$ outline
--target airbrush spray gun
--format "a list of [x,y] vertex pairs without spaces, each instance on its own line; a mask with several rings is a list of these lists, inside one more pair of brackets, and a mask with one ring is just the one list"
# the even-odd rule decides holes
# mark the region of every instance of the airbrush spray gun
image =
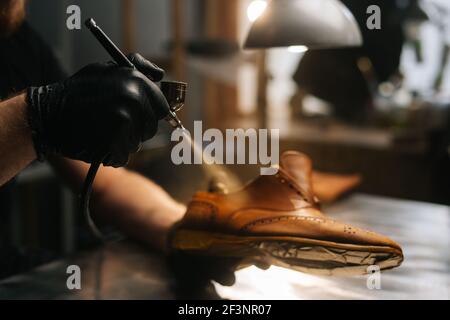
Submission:
[[[165,120],[175,129],[185,129],[176,114],[184,105],[186,94],[187,83],[175,81],[162,81],[160,87],[162,94],[167,102],[159,103],[155,107]],[[135,69],[133,64],[120,50],[95,22],[91,17],[84,23],[87,27],[119,66],[127,67]],[[102,161],[100,158],[97,162],[93,162],[89,170],[82,190],[81,199],[82,208],[88,224],[92,231],[98,238],[103,239],[103,235],[98,229],[92,219],[89,212],[89,202],[93,181]],[[149,79],[153,81],[150,77]]]
[[[165,97],[169,105],[170,109],[164,111],[168,113],[165,118],[174,128],[183,128],[181,123],[176,114],[184,105],[186,93],[187,84],[183,82],[173,81],[163,81],[161,84],[161,90]],[[95,22],[91,17],[84,23],[113,59],[119,66],[123,66],[131,68],[136,68],[133,64],[120,50]]]

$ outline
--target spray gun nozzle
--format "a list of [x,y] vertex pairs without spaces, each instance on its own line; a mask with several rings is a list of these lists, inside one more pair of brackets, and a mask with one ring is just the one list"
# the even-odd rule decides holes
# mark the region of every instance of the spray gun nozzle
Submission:
[[184,127],[181,122],[177,116],[174,112],[170,112],[170,114],[165,118],[166,122],[167,120],[171,126],[176,129],[184,129]]
[[184,129],[184,128],[176,114],[176,112],[180,110],[184,105],[186,97],[187,84],[183,82],[173,81],[161,81],[161,90],[165,97],[170,107],[170,111],[166,119],[174,128]]

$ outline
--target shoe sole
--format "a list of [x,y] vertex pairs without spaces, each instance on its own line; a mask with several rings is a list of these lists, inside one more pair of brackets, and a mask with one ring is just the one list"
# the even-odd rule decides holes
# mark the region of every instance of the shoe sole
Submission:
[[288,236],[241,236],[184,229],[176,232],[173,239],[172,245],[174,249],[185,251],[196,254],[218,256],[238,257],[243,258],[244,264],[256,264],[260,262],[292,269],[303,272],[324,275],[363,275],[369,272],[368,267],[376,265],[382,270],[390,269],[399,266],[403,260],[403,255],[398,249],[386,246],[356,245]]

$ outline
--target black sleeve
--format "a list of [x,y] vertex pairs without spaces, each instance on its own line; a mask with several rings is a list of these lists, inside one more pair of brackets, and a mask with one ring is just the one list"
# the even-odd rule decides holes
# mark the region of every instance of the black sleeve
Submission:
[[67,74],[63,68],[60,62],[51,49],[48,46],[43,52],[42,60],[43,74],[44,77],[43,80],[44,83],[52,83],[61,81],[67,78]]
[[25,63],[29,73],[34,74],[33,85],[43,85],[61,81],[65,79],[67,75],[60,62],[55,55],[52,49],[32,27],[27,22],[26,21],[21,29],[21,45],[28,49],[29,49],[28,57],[32,60],[33,65],[29,65],[29,61]]
[[39,34],[30,27],[30,32],[34,34],[33,36],[36,40],[37,51],[39,52],[40,58],[41,71],[42,79],[42,83],[48,84],[61,81],[67,78],[67,74],[51,47],[43,40]]

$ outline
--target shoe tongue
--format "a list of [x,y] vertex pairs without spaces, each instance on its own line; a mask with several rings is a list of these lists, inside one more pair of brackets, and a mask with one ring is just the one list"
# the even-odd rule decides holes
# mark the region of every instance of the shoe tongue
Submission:
[[307,193],[308,197],[314,198],[312,187],[312,163],[309,157],[301,153],[293,151],[286,151],[281,156],[280,163],[280,167],[286,172],[303,191]]

